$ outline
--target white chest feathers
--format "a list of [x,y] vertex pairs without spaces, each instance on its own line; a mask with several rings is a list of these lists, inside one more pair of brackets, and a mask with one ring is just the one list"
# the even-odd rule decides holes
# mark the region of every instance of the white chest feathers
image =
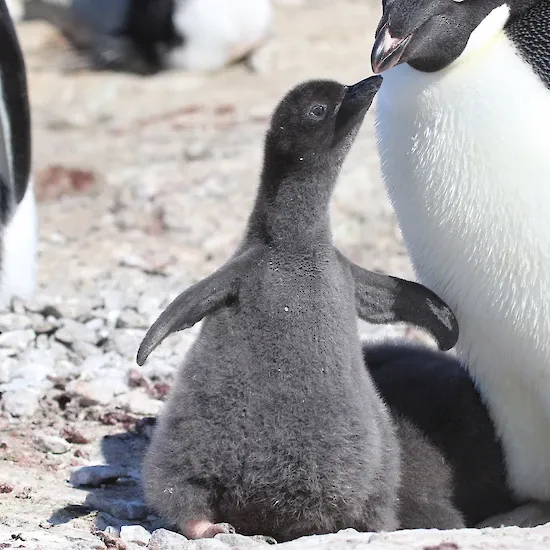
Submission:
[[173,18],[176,30],[184,37],[185,43],[167,53],[165,64],[170,68],[184,68],[190,70],[216,70],[244,56],[255,49],[266,37],[272,18],[271,0],[178,0]]
[[6,0],[6,4],[10,14],[13,20],[17,22],[23,18],[25,10],[25,5],[24,7],[25,0]]
[[505,448],[509,481],[519,495],[550,500],[550,93],[514,49],[502,32],[483,51],[436,74],[418,73],[405,64],[388,71],[377,100],[377,132],[384,181],[398,217],[403,235],[420,280],[439,294],[456,312],[461,332],[458,349],[468,364],[490,408]]
[[0,309],[8,306],[14,296],[25,300],[29,299],[34,295],[36,282],[37,225],[34,189],[33,183],[31,179],[24,197],[15,210],[7,225],[1,229],[1,243],[0,298]]

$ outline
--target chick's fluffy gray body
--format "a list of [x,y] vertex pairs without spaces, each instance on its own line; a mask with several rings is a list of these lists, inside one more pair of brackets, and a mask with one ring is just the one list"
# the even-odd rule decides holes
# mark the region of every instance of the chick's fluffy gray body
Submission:
[[[314,241],[293,246],[291,250],[267,248],[259,258],[257,268],[242,281],[238,304],[222,309],[207,319],[178,379],[146,461],[146,477],[153,502],[160,510],[174,510],[169,519],[178,523],[187,505],[191,516],[199,510],[213,521],[226,520],[244,534],[268,533],[280,540],[307,533],[328,532],[351,526],[359,530],[396,528],[393,506],[398,480],[398,446],[385,405],[378,399],[363,362],[357,333],[352,280],[348,267],[341,264],[331,243]],[[212,510],[212,494],[217,496],[216,510]],[[196,487],[183,490],[193,478]],[[313,327],[307,335],[304,325]]]
[[[363,360],[357,325],[357,315],[372,322],[413,322],[432,331],[448,349],[457,339],[456,321],[446,306],[431,292],[417,284],[363,270],[346,259],[332,244],[329,215],[330,198],[342,163],[380,82],[369,78],[349,88],[333,82],[307,83],[291,91],[274,114],[266,142],[264,169],[257,199],[243,242],[232,259],[219,270],[176,298],[149,330],[137,355],[140,364],[169,333],[184,329],[206,316],[200,335],[187,356],[161,418],[144,465],[145,491],[154,508],[192,537],[203,536],[192,522],[230,523],[242,534],[264,534],[282,541],[309,534],[332,532],[346,527],[367,531],[397,529],[399,517],[405,525],[412,509],[397,506],[400,477],[400,449],[391,415],[377,394]],[[428,459],[429,468],[444,468],[440,455],[420,436],[412,446]],[[438,527],[441,518],[435,514],[419,526]],[[436,501],[445,510],[443,524],[448,527],[446,509],[452,505],[445,499]],[[411,435],[412,429],[402,433],[406,444]]]

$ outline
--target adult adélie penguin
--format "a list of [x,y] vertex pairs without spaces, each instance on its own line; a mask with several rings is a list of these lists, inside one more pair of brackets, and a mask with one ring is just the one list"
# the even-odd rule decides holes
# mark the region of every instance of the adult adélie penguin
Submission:
[[385,1],[372,53],[372,69],[386,78],[378,96],[377,135],[383,178],[419,279],[447,302],[455,313],[461,330],[457,348],[483,395],[503,444],[508,481],[515,494],[522,498],[550,500],[550,205],[550,3],[545,0],[390,0]]
[[25,63],[12,19],[5,0],[0,0],[0,255],[0,307],[5,307],[14,296],[26,299],[32,296],[35,286],[36,238],[36,218],[34,193],[31,177],[31,125]]

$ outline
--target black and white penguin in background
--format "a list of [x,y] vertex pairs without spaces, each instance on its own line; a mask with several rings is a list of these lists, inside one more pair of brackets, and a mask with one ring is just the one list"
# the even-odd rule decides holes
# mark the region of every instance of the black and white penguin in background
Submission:
[[112,70],[146,74],[151,74],[166,69],[183,69],[193,71],[214,71],[241,59],[256,50],[266,39],[271,26],[273,13],[271,0],[30,0],[26,9],[26,17],[30,19],[45,19],[56,25],[76,48],[88,52],[95,68],[102,70]]
[[459,350],[486,402],[503,444],[509,485],[520,498],[550,500],[550,2],[546,0],[385,0],[372,54],[373,72],[384,73],[384,83],[378,95],[377,133],[383,178],[401,226],[403,236],[420,281],[437,293],[455,311],[460,327]]
[[5,0],[0,0],[0,244],[0,307],[6,307],[14,296],[26,299],[31,297],[35,288],[36,237],[37,229],[34,192],[31,177],[31,133],[30,112],[24,59],[9,10]]

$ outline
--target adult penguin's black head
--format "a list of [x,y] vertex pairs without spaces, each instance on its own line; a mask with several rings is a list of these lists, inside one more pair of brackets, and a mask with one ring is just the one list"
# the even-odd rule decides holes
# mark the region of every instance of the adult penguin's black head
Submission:
[[418,71],[433,72],[443,69],[453,63],[468,49],[482,46],[504,28],[508,21],[537,1],[535,0],[383,0],[383,14],[376,32],[376,38],[371,57],[372,68],[375,73],[380,73],[400,63],[407,63]]

